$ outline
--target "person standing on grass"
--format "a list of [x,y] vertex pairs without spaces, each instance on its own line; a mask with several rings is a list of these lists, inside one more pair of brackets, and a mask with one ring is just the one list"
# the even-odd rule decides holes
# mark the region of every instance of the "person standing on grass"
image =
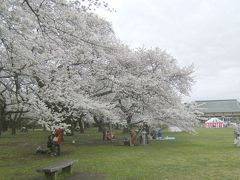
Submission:
[[236,123],[236,126],[234,130],[234,134],[235,136],[234,141],[234,145],[237,145],[235,146],[240,147],[240,126],[239,121],[237,125]]
[[63,130],[60,128],[58,128],[56,132],[56,134],[57,140],[55,146],[56,144],[56,155],[60,156],[60,146],[62,143]]
[[55,145],[53,141],[54,137],[55,137],[55,133],[53,132],[51,132],[51,133],[48,137],[47,147],[50,149],[50,154],[53,155],[55,154]]

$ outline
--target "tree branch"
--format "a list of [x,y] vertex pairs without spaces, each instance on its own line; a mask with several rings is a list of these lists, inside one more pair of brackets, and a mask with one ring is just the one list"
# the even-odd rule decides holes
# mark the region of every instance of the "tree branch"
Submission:
[[107,95],[113,93],[113,92],[114,91],[111,90],[107,91],[95,94],[90,97],[99,97]]
[[39,16],[40,16],[33,8],[30,4],[28,0],[24,0],[23,3],[26,2],[27,5],[34,15],[36,16],[37,20],[37,21],[42,32],[43,33],[44,32],[43,27],[41,24],[41,21]]

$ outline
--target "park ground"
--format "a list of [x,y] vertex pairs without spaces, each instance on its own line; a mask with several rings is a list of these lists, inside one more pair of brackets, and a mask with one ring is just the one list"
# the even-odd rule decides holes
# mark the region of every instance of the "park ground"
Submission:
[[[102,180],[122,179],[131,180],[162,180],[183,180],[204,179],[215,180],[222,179],[227,180],[240,179],[239,163],[240,149],[233,146],[233,128],[213,129],[204,129],[206,128],[197,129],[197,134],[191,134],[183,132],[179,133],[164,131],[165,135],[176,137],[176,140],[162,141],[155,140],[150,143],[152,144],[135,146],[131,147],[122,145],[123,134],[119,131],[115,131],[117,137],[117,141],[111,142],[103,142],[101,139],[101,133],[98,133],[96,129],[92,128],[86,130],[85,134],[80,134],[76,132],[74,136],[64,136],[64,142],[62,145],[62,153],[60,157],[53,157],[46,155],[35,154],[36,148],[40,145],[46,146],[47,137],[49,132],[29,130],[26,134],[19,132],[15,137],[6,132],[0,138],[0,180],[10,180],[14,179],[18,180],[33,179],[37,180],[44,179],[44,175],[35,171],[37,169],[62,160],[78,160],[78,163],[74,164],[72,176],[68,177],[60,177],[60,179],[84,179],[93,180],[97,179]],[[75,140],[74,144],[71,142]]]

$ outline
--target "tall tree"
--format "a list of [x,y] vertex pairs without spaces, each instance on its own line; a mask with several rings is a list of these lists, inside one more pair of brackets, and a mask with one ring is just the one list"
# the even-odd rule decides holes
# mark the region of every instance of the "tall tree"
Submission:
[[[11,99],[5,95],[10,94],[15,104],[20,107],[23,105],[30,111],[35,111],[32,114],[39,116],[40,122],[47,126],[56,123],[58,124],[71,117],[74,111],[85,110],[88,108],[100,108],[104,108],[104,105],[90,99],[86,89],[81,87],[87,86],[87,79],[93,77],[90,71],[93,61],[99,64],[104,63],[105,57],[111,47],[114,43],[114,35],[109,23],[105,21],[93,14],[86,12],[93,7],[100,7],[100,1],[65,1],[41,0],[32,1],[28,0],[18,1],[6,1],[0,4],[0,17],[2,22],[0,26],[1,49],[0,49],[2,61],[1,64],[1,89],[2,101]],[[21,89],[22,94],[21,106],[19,99]],[[108,6],[103,2],[103,6]],[[6,105],[6,103],[1,104]]]
[[[0,5],[0,51],[1,59],[0,70],[1,116],[5,117],[7,111],[12,113],[10,117],[14,117],[14,123],[26,112],[30,115],[38,116],[38,122],[49,128],[62,125],[66,127],[78,120],[78,115],[87,111],[100,118],[115,121],[122,119],[128,124],[143,120],[153,123],[160,121],[169,124],[176,124],[188,130],[193,129],[186,127],[187,122],[192,122],[193,118],[178,118],[189,115],[181,102],[181,95],[189,92],[192,81],[192,67],[181,68],[177,66],[175,59],[165,52],[159,49],[143,49],[132,50],[117,40],[110,24],[89,11],[102,5],[107,5],[97,0],[86,1],[50,0],[14,0],[10,1],[4,0]],[[184,109],[187,114],[181,113]]]

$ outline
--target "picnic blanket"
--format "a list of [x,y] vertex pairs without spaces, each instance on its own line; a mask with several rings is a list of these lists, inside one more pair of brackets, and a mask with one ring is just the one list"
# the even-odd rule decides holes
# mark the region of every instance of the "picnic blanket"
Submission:
[[162,137],[156,139],[158,140],[175,140],[177,138],[173,137],[170,137],[166,136],[168,137]]

